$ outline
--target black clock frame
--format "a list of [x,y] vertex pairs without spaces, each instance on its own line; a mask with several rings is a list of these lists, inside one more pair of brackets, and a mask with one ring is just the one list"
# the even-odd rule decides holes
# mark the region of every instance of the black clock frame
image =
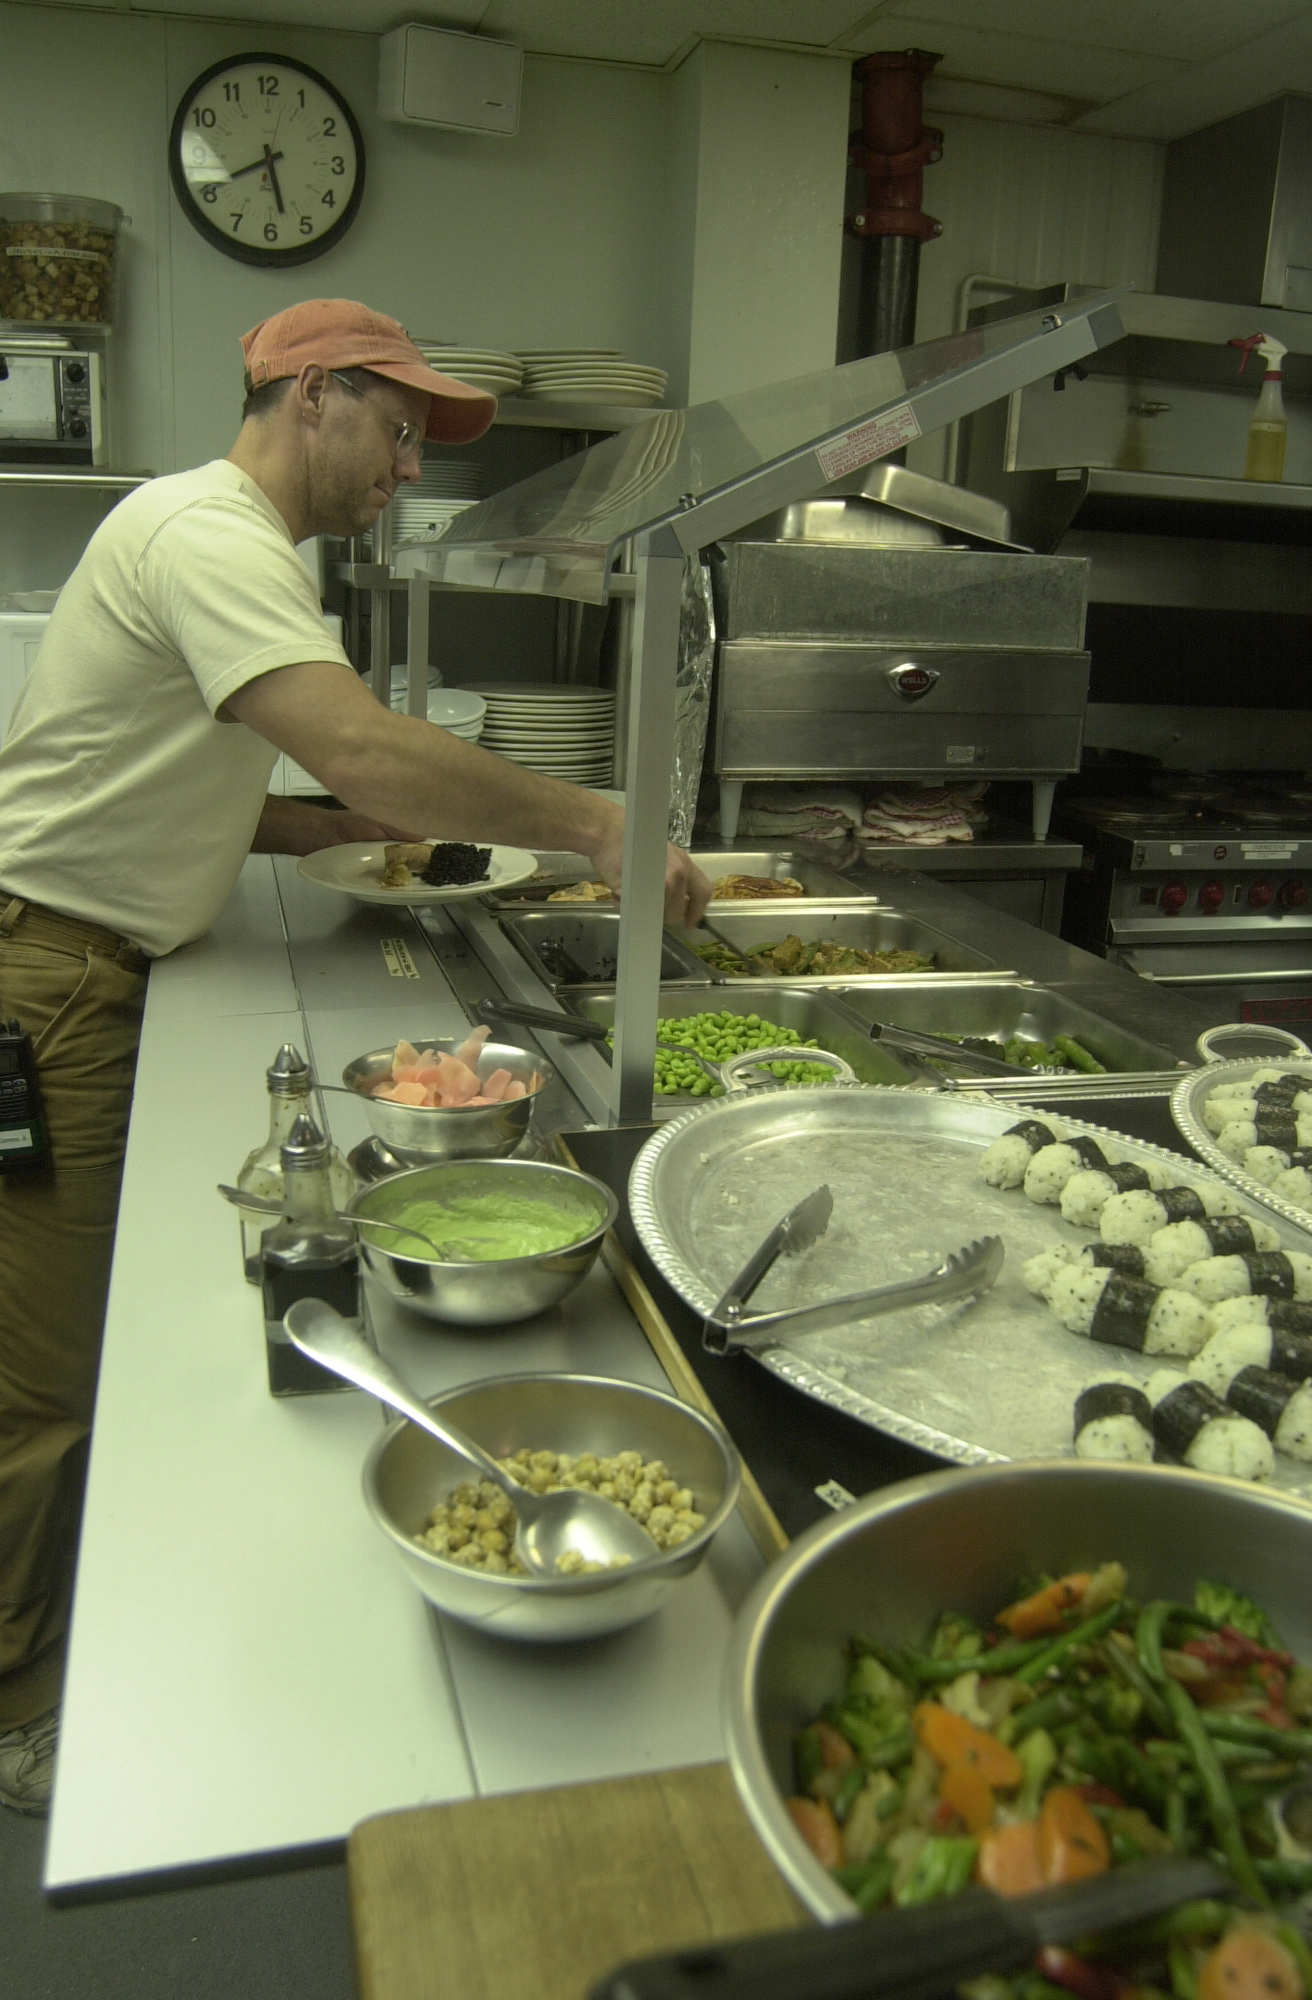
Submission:
[[[169,136],[169,169],[174,191],[189,222],[206,241],[236,261],[266,269],[290,268],[313,260],[337,246],[356,218],[363,195],[366,172],[366,154],[358,120],[337,86],[310,66],[296,59],[263,50],[231,55],[211,65],[190,83],[179,102]],[[200,212],[192,198],[182,163],[181,142],[186,116],[197,94],[209,81],[236,66],[264,62],[295,71],[325,90],[338,104],[350,130],[356,153],[357,171],[353,192],[342,212],[329,228],[311,243],[275,249],[236,240]]]

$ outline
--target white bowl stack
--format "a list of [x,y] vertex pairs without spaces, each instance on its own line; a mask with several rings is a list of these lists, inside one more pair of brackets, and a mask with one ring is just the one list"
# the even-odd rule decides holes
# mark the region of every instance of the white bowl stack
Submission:
[[[478,695],[462,690],[433,686],[430,681],[427,697],[427,720],[465,741],[477,742],[482,734],[487,705]],[[403,712],[407,706],[407,690],[404,684],[392,689],[391,704],[394,711]]]
[[539,772],[589,786],[609,784],[612,772],[616,698],[610,690],[569,686],[476,684],[467,691],[484,698],[487,710],[481,738],[482,747]]
[[575,349],[521,350],[516,357],[523,366],[521,396],[532,399],[642,407],[659,401],[665,390],[668,377],[664,370],[630,362],[617,350]]
[[462,460],[425,456],[419,482],[399,486],[391,503],[394,545],[433,540],[444,535],[454,516],[483,498],[484,470],[474,459]]
[[416,343],[425,360],[438,371],[498,397],[514,394],[518,391],[524,372],[522,362],[514,353],[453,345]]

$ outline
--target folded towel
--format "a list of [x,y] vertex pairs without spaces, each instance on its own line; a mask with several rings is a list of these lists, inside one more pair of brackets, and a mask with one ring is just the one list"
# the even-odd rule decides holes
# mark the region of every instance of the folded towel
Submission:
[[[839,841],[849,838],[861,828],[863,806],[860,794],[837,786],[816,788],[753,786],[745,797],[738,823],[738,837],[781,838]],[[719,811],[711,816],[710,831],[720,833]]]
[[987,817],[980,803],[987,783],[977,782],[960,787],[944,788],[903,785],[887,788],[875,796],[865,809],[859,837],[866,843],[930,846],[973,840],[973,827],[985,825]]

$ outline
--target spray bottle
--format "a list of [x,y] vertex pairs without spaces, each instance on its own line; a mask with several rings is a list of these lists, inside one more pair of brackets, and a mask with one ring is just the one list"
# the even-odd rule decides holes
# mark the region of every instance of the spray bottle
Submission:
[[1265,365],[1263,383],[1249,428],[1244,476],[1247,480],[1278,481],[1282,479],[1287,433],[1287,422],[1282,396],[1281,363],[1287,349],[1272,337],[1259,333],[1249,337],[1232,339],[1228,344],[1244,351],[1240,371],[1241,377],[1254,348],[1260,353]]

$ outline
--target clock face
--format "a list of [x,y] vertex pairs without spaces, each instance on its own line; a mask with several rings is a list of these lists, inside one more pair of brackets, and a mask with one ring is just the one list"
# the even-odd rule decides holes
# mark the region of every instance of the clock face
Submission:
[[363,191],[365,164],[361,130],[345,100],[322,76],[300,63],[273,55],[247,54],[219,63],[198,77],[179,103],[170,138],[170,170],[176,194],[193,225],[216,247],[243,262],[275,267],[299,264],[323,253],[340,239],[355,217]]

